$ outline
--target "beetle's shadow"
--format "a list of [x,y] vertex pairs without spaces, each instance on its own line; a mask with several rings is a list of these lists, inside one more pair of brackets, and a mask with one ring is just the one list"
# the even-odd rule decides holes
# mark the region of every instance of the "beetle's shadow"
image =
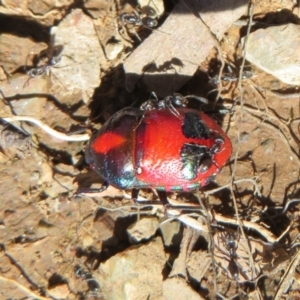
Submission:
[[[159,99],[163,99],[165,97],[153,91],[148,90],[143,80],[138,80],[133,90],[129,92],[126,88],[126,76],[134,76],[141,77],[137,74],[125,74],[124,71],[123,66],[120,64],[102,78],[101,84],[95,91],[89,106],[91,112],[90,119],[95,123],[100,123],[102,124],[107,120],[115,113],[121,109],[127,107],[138,107],[152,97],[152,93],[154,92]],[[164,74],[158,73],[145,74],[142,76],[147,77],[146,83],[149,79],[154,82],[165,82],[166,85],[172,81],[177,81],[179,77],[183,77],[186,83],[179,89],[173,90],[170,95],[174,93],[179,93],[183,95],[196,95],[200,97],[208,98],[209,101],[208,105],[204,105],[198,101],[190,100],[188,106],[194,108],[200,109],[204,111],[210,111],[212,108],[215,100],[216,94],[209,94],[209,92],[215,88],[210,82],[210,77],[208,73],[198,70],[192,77],[176,74]],[[215,73],[219,66],[220,65],[212,65],[211,72]],[[222,108],[221,98],[218,102]]]
[[128,228],[137,221],[137,215],[135,214],[128,215],[119,211],[109,211],[104,208],[99,208],[96,213],[94,219],[95,227],[103,229],[108,237],[102,241],[102,246],[100,251],[89,247],[85,249],[80,247],[76,250],[76,255],[78,258],[85,257],[86,259],[86,264],[91,266],[88,268],[95,270],[99,268],[100,264],[118,253],[123,251],[131,246],[128,236],[127,231]]

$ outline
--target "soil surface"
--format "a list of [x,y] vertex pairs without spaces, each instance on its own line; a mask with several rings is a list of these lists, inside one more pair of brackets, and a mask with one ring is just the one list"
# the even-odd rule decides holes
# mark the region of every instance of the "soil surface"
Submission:
[[[300,93],[298,87],[286,84],[245,60],[244,44],[248,35],[257,30],[290,23],[299,25],[299,2],[289,0],[267,1],[216,1],[217,6],[193,6],[193,1],[142,1],[138,3],[114,0],[100,1],[24,1],[4,0],[0,5],[0,216],[0,299],[271,299],[300,299],[299,234],[300,209],[299,190],[300,147],[299,126]],[[121,191],[111,187],[99,194],[77,193],[77,189],[99,188],[104,181],[85,163],[84,151],[87,140],[115,113],[126,106],[138,107],[152,96],[150,91],[155,91],[159,100],[176,93],[208,98],[206,106],[191,98],[188,106],[208,112],[218,122],[229,137],[233,148],[231,157],[213,181],[197,192],[167,193],[171,205],[166,211],[158,200],[156,191],[149,189],[142,190],[139,195],[140,205],[132,202],[130,190]],[[207,29],[205,40],[199,35]],[[226,114],[219,114],[220,109],[228,109]]]

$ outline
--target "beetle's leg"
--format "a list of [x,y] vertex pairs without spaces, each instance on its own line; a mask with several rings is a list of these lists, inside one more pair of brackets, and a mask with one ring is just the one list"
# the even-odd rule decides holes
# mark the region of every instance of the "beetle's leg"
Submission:
[[164,214],[166,219],[168,216],[167,212],[168,208],[170,208],[171,205],[170,204],[168,201],[166,192],[165,191],[161,191],[157,190],[157,192],[159,199],[161,203],[164,207]]
[[170,206],[169,201],[168,203],[167,195],[165,191],[161,191],[157,190],[157,192],[159,199],[161,203],[164,207],[169,206]]
[[140,190],[138,189],[133,188],[132,191],[132,199],[136,205],[138,203],[138,199],[137,201],[138,195]]
[[133,188],[132,191],[132,199],[136,204],[140,204],[153,205],[161,205],[161,204],[167,209],[170,205],[167,199],[167,196],[165,191],[157,191],[158,195],[160,201],[139,201],[137,200],[138,196],[140,190],[135,188]]
[[132,32],[141,44],[142,41],[138,34],[134,28],[132,28],[132,31],[131,34]]
[[81,188],[77,190],[76,195],[80,194],[91,193],[100,193],[104,191],[109,187],[109,183],[106,181],[105,181],[100,188]]

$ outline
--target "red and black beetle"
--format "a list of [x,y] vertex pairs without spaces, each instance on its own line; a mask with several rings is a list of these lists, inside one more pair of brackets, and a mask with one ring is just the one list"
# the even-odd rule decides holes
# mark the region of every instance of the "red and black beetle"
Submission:
[[203,112],[186,107],[187,99],[179,94],[175,94],[160,101],[149,100],[139,108],[126,108],[114,114],[88,142],[85,152],[86,161],[105,181],[101,188],[88,190],[94,192],[101,192],[111,185],[119,189],[132,189],[132,198],[136,200],[140,189],[147,188],[153,188],[157,190],[162,203],[167,204],[166,191],[190,191],[208,184],[226,163],[230,156],[232,148],[230,140],[217,123]]

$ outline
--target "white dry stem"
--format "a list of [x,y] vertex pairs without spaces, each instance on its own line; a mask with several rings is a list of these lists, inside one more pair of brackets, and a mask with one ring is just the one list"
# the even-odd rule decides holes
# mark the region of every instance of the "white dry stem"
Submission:
[[[257,177],[252,178],[247,178],[236,180],[232,183],[235,185],[238,185],[236,184],[244,182],[248,182],[252,183],[255,189],[254,190],[254,194],[258,196],[259,197],[261,197],[261,195],[259,187],[256,181],[257,181]],[[205,191],[204,194],[207,195],[213,194],[219,191],[224,189],[225,188],[230,188],[231,184],[231,183],[224,185],[215,189],[209,190],[210,191]]]
[[205,224],[201,224],[200,222],[190,216],[193,216],[195,214],[187,215],[182,215],[182,214],[176,217],[169,218],[159,224],[161,225],[171,222],[174,220],[178,220],[192,228],[193,228],[201,232],[203,232],[208,233],[209,231],[208,226]]
[[295,199],[291,199],[287,200],[287,202],[282,211],[282,214],[285,214],[287,211],[290,205],[291,204],[300,202],[300,199],[298,198],[293,198]]
[[[283,233],[278,237],[275,236],[269,231],[259,224],[248,221],[243,220],[241,225],[249,230],[250,229],[255,231],[266,239],[269,243],[273,245],[277,243],[287,234],[291,227],[291,225],[289,225]],[[239,224],[238,220],[231,218],[226,217],[221,215],[222,214],[215,214],[214,216],[217,222],[229,225],[237,225]]]
[[72,135],[68,135],[53,129],[41,121],[32,117],[22,116],[15,116],[11,117],[3,118],[1,119],[9,123],[19,121],[24,121],[28,122],[33,123],[38,126],[47,133],[52,136],[58,139],[71,142],[75,142],[86,141],[90,139],[90,136],[87,134]]

